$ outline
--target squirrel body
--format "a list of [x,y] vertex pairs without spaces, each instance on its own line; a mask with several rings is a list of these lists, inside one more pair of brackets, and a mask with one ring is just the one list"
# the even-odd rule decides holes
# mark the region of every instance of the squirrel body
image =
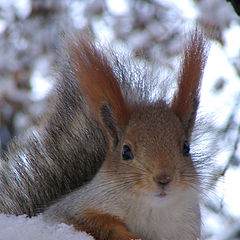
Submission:
[[[53,222],[64,222],[68,224],[73,224],[76,229],[87,231],[97,239],[145,239],[152,240],[156,239],[187,240],[192,240],[200,237],[200,232],[201,220],[199,206],[199,193],[196,189],[188,188],[186,184],[182,183],[181,176],[175,176],[175,172],[174,168],[181,168],[182,163],[177,161],[179,149],[173,145],[174,139],[180,139],[185,135],[181,128],[181,124],[178,118],[171,113],[163,101],[151,106],[141,106],[136,109],[125,133],[125,137],[119,145],[123,145],[127,141],[129,145],[129,137],[136,141],[136,150],[132,145],[132,152],[138,151],[135,157],[137,163],[126,162],[121,162],[121,152],[114,152],[113,155],[107,157],[100,170],[91,182],[75,191],[50,207],[44,214],[45,218]],[[110,216],[117,216],[124,224],[125,229],[130,232],[136,234],[128,238],[127,234],[123,237],[115,233],[112,238],[110,233],[106,233],[107,237],[99,235],[96,231],[96,219],[89,224],[88,212],[93,213],[99,216],[106,213]],[[165,186],[164,192],[157,186],[152,177],[155,173],[160,173],[166,166],[165,173],[174,176],[177,186]],[[198,179],[195,179],[194,170],[191,166],[184,166],[182,171],[186,171],[187,176],[191,170],[193,175],[185,177],[191,179],[193,185],[195,180],[196,188]],[[137,162],[140,155],[143,161]],[[154,140],[148,140],[149,135]],[[134,135],[140,131],[141,135]],[[156,146],[156,142],[162,143]],[[172,167],[173,173],[169,172]]]
[[[130,239],[163,240],[195,240],[200,238],[201,226],[201,217],[199,205],[202,180],[205,176],[201,171],[202,164],[189,151],[199,103],[199,94],[202,76],[207,57],[207,43],[202,32],[197,28],[191,34],[185,49],[178,77],[178,86],[171,103],[166,103],[160,96],[156,99],[152,99],[153,92],[158,93],[158,89],[146,78],[147,74],[141,74],[141,68],[129,72],[115,55],[110,62],[104,52],[86,38],[79,36],[67,42],[67,64],[61,72],[63,81],[56,97],[60,103],[55,105],[53,112],[47,120],[45,128],[34,139],[30,138],[30,147],[26,149],[22,147],[6,155],[9,160],[2,164],[0,171],[0,211],[14,214],[42,212],[47,222],[62,222],[74,226],[76,230],[86,231],[97,240],[126,240]],[[16,191],[11,199],[12,190]]]

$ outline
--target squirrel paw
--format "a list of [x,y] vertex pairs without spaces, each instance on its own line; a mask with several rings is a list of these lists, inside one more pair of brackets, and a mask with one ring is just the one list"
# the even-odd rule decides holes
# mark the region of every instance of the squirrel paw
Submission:
[[139,236],[136,235],[129,232],[125,230],[126,231],[116,231],[112,232],[112,235],[111,233],[108,240],[117,240],[115,239],[122,240],[145,240]]
[[85,213],[85,220],[83,224],[79,224],[78,221],[69,222],[68,224],[73,224],[76,230],[85,231],[91,235],[97,240],[144,240],[144,239],[128,231],[124,223],[118,218],[102,212],[94,210],[86,210]]

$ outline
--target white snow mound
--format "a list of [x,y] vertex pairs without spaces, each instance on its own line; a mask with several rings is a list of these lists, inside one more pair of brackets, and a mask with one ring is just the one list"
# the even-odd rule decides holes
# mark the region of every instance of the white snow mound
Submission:
[[28,218],[25,215],[19,216],[8,215],[0,214],[0,240],[30,240],[34,239],[35,240],[95,240],[91,236],[84,232],[75,231],[73,227],[65,224],[59,224],[52,226],[43,221],[42,216],[40,215],[36,217]]

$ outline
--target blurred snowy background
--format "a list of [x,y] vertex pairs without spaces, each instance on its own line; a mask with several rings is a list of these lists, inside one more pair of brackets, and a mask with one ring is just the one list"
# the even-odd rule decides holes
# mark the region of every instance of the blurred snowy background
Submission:
[[[36,125],[39,118],[46,108],[47,100],[44,98],[51,87],[54,80],[54,69],[57,59],[56,50],[60,45],[60,37],[64,29],[78,29],[91,31],[97,40],[103,43],[110,44],[119,51],[130,52],[133,57],[155,64],[161,68],[163,78],[174,75],[183,46],[186,33],[196,21],[205,29],[215,28],[211,37],[212,45],[208,62],[205,73],[201,98],[201,112],[213,116],[214,121],[210,125],[211,130],[217,133],[213,144],[221,150],[216,159],[216,172],[219,172],[214,193],[210,193],[203,204],[204,226],[204,239],[225,240],[240,239],[240,149],[239,145],[240,139],[240,18],[237,14],[240,10],[238,1],[212,0],[84,0],[0,0],[0,141],[2,152],[12,137],[21,135],[32,126]],[[2,230],[5,225],[0,223]],[[0,222],[6,221],[2,217]]]

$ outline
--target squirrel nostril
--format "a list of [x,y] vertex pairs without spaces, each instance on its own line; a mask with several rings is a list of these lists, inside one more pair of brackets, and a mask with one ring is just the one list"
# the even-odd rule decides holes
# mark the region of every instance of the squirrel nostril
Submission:
[[172,179],[171,178],[170,176],[166,175],[155,175],[157,176],[153,176],[153,180],[158,184],[164,186],[170,183]]

